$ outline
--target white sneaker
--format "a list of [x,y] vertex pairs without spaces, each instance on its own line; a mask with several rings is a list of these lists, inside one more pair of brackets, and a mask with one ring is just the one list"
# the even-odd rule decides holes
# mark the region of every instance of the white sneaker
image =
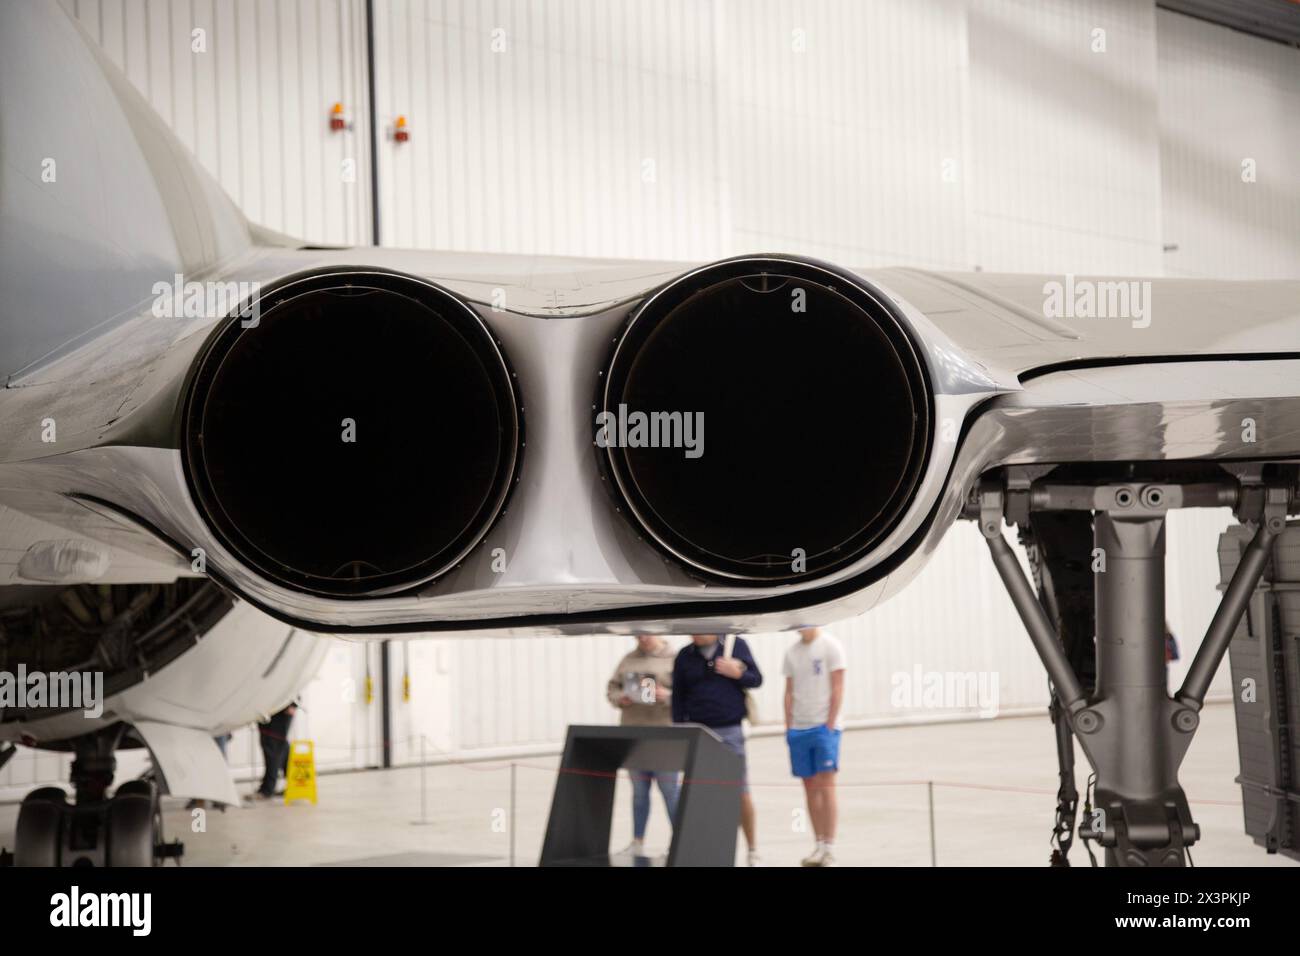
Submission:
[[644,846],[643,841],[639,841],[633,840],[619,855],[635,857],[641,857],[645,855]]
[[805,867],[819,867],[823,865],[823,861],[827,855],[828,852],[824,844],[818,842],[812,854],[802,860],[801,865]]
[[747,865],[750,867],[756,867],[761,866],[760,856],[756,850],[749,850],[747,854]]

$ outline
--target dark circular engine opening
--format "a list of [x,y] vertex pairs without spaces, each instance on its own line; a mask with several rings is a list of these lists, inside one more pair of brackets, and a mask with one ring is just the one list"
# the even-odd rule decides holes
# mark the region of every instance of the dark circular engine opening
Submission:
[[191,484],[213,530],[243,560],[270,579],[296,589],[340,597],[389,593],[428,581],[453,565],[483,537],[501,510],[514,479],[522,433],[511,373],[489,331],[466,303],[436,286],[400,275],[358,272],[322,274],[295,280],[264,295],[258,320],[231,318],[201,359],[189,398],[184,445]]
[[775,583],[826,574],[859,558],[896,525],[923,475],[930,440],[931,404],[927,378],[908,334],[889,308],[856,280],[825,266],[795,260],[750,258],[719,263],[679,279],[652,295],[632,316],[608,369],[597,436],[620,496],[642,528],[666,550],[696,570],[737,582]]

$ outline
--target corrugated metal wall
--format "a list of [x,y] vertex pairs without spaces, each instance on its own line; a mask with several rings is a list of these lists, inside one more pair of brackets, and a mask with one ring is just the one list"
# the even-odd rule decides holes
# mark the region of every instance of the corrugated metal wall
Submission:
[[[827,0],[810,4],[777,0],[492,0],[376,0],[382,227],[386,244],[493,251],[694,259],[758,250],[797,251],[855,265],[898,263],[958,269],[1300,276],[1300,125],[1300,52],[1154,9],[1152,0]],[[160,0],[64,0],[255,220],[319,241],[356,242],[367,238],[364,13],[362,0],[165,3]],[[569,722],[613,720],[602,687],[630,641],[606,638],[516,640],[449,637],[408,644],[412,697],[392,701],[396,758],[430,755],[553,745]],[[996,673],[1002,710],[1045,704],[1045,679],[974,530],[959,524],[909,591],[863,618],[834,627],[850,651],[849,718],[910,719],[890,703],[891,678],[912,670]],[[377,681],[377,649],[339,643],[307,692],[308,724],[327,766],[363,766],[379,759],[378,715],[363,697],[367,654]],[[1173,515],[1169,530],[1169,620],[1185,644],[1179,676],[1217,601],[1214,541],[1228,515],[1215,511]],[[757,635],[752,641],[770,681],[760,697],[764,714],[779,719],[780,659],[789,635]],[[353,134],[328,134],[324,111],[341,98],[358,124]],[[358,159],[357,183],[346,188],[331,176],[345,154]],[[210,29],[206,59],[188,53],[193,24]],[[388,136],[398,114],[408,117],[412,140],[398,145]],[[1257,158],[1258,182],[1240,182],[1243,157]],[[255,745],[247,736],[234,744],[235,763]],[[395,687],[400,688],[404,652],[394,648]]]
[[[444,37],[454,23],[475,49],[462,62],[482,65],[484,89],[522,72],[550,92],[539,114],[550,119],[514,168],[483,173],[491,184],[561,164],[549,131],[611,124],[609,105],[623,113],[630,141],[614,165],[625,168],[640,155],[670,153],[683,137],[715,145],[718,216],[691,238],[704,259],[760,249],[790,250],[862,265],[904,262],[937,267],[1021,271],[1162,273],[1161,148],[1154,3],[993,0],[809,4],[721,0],[677,25],[676,40],[717,64],[711,100],[667,130],[658,121],[686,77],[670,69],[644,70],[640,84],[627,84],[622,74],[633,51],[616,28],[606,45],[589,46],[583,24],[590,17],[637,18],[618,5],[563,4],[557,21],[543,26],[524,3],[496,3],[469,15],[458,4],[394,5],[390,31],[424,18]],[[892,678],[915,669],[996,674],[1003,711],[1044,704],[1045,679],[977,536],[965,525],[957,527],[909,591],[863,618],[838,625],[854,671],[845,713],[857,720],[925,718],[934,711],[901,712],[891,703]],[[436,727],[444,749],[474,751],[555,741],[569,722],[612,720],[602,686],[629,642],[608,639],[487,641],[439,639],[447,707],[443,724],[408,705],[395,707],[399,737]],[[1212,512],[1176,515],[1170,520],[1169,617],[1185,658],[1170,669],[1178,680],[1217,603],[1214,542],[1228,515]],[[631,203],[588,175],[577,202],[552,211],[552,200],[515,187],[503,208],[521,223],[556,214],[555,237],[589,229],[590,202]],[[574,56],[597,85],[619,93],[596,102],[564,81],[564,67],[540,68],[537,53],[578,37]],[[621,253],[628,246],[606,243],[630,222],[615,215],[573,241],[539,234],[535,251]],[[757,635],[753,640],[762,665],[773,678],[760,696],[766,716],[779,719],[780,659],[789,635]],[[645,255],[678,256],[680,232],[652,205],[637,223]],[[411,59],[398,71],[415,91],[469,80],[418,77],[451,64]],[[512,67],[487,50],[496,25],[525,49]],[[449,137],[440,160],[406,152],[403,177],[422,162],[466,165]],[[499,143],[495,106],[486,115],[470,110],[475,136]],[[425,209],[440,229],[439,210],[417,201],[394,212],[408,221]],[[507,221],[500,226],[508,248],[517,249],[522,230]],[[393,105],[392,114],[411,112],[417,138],[423,125],[413,107]],[[1299,239],[1288,248],[1293,274],[1300,270]],[[1268,69],[1297,71],[1283,58]]]
[[[385,0],[376,4],[377,103],[384,140],[380,153],[384,244],[466,250],[641,258],[693,259],[713,255],[722,238],[713,17],[711,4],[680,0],[587,0],[541,4],[524,0],[423,2]],[[398,115],[408,118],[412,139],[398,146],[390,137]]]
[[[428,735],[428,752],[484,751],[559,741],[569,723],[605,723],[618,716],[605,699],[605,686],[622,656],[634,646],[631,638],[595,636],[574,638],[495,639],[478,637],[442,638],[410,643],[413,701],[394,705],[394,737],[401,742],[410,738],[413,756],[421,733]],[[895,721],[971,712],[950,708],[899,708],[891,698],[896,675],[912,676],[915,671],[997,674],[999,706],[1004,712],[1045,702],[1045,678],[987,557],[987,549],[972,526],[959,525],[907,593],[860,618],[842,622],[829,629],[845,643],[851,672],[844,712],[853,721]],[[781,660],[794,635],[759,634],[748,637],[766,681],[758,694],[763,721],[781,721]],[[670,638],[679,647],[687,638]]]
[[969,59],[968,122],[972,137],[970,233],[971,265],[990,271],[1085,272],[1157,275],[1161,274],[1159,143],[1155,119],[1157,101],[1155,11],[1153,3],[1126,0],[973,0],[968,7]]
[[[1043,706],[1047,701],[1046,678],[973,526],[960,523],[907,591],[866,615],[833,625],[829,630],[845,643],[851,679],[846,684],[845,718],[858,723],[899,722],[957,716],[980,717],[981,704],[907,705],[894,692],[903,680],[915,687],[917,674],[969,674],[995,692],[998,713],[1013,713]],[[581,638],[496,639],[477,637],[428,639],[409,643],[412,700],[392,702],[396,760],[417,759],[423,734],[427,756],[488,752],[556,743],[569,723],[605,723],[618,716],[605,700],[605,685],[633,640],[600,636]],[[1175,513],[1168,521],[1167,587],[1170,625],[1181,643],[1182,659],[1169,667],[1172,686],[1178,685],[1217,605],[1216,538],[1232,519],[1226,510]],[[759,634],[748,637],[766,682],[758,693],[762,722],[781,721],[781,662],[794,634]],[[1228,690],[1224,668],[1212,692],[1222,694]],[[685,644],[685,637],[672,637],[675,646]]]
[[1164,242],[1177,247],[1165,256],[1167,274],[1206,277],[1293,278],[1300,273],[1300,173],[1300,51],[1217,27],[1199,20],[1159,10],[1159,118]]
[[960,0],[796,3],[779,0],[721,0],[716,23],[720,70],[719,118],[730,229],[717,255],[759,251],[797,251],[857,266],[900,263],[952,269],[970,268],[967,246],[968,160],[969,140],[964,111],[967,72],[964,4]]
[[[364,0],[60,0],[170,125],[254,222],[321,244],[352,244],[370,241],[370,165],[367,133]],[[330,132],[329,111],[335,102],[343,103],[356,128],[345,132]]]

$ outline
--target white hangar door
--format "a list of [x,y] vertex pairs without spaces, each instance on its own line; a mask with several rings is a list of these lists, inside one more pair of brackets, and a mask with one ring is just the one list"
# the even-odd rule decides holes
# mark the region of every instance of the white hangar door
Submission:
[[715,258],[724,252],[725,210],[717,126],[717,42],[714,4],[689,0],[602,0],[596,3],[540,4],[526,0],[479,3],[468,0],[374,0],[374,48],[381,234],[383,245],[523,254],[690,260]]
[[[154,107],[254,223],[320,244],[355,244],[370,242],[370,157],[368,133],[365,1],[351,0],[59,0]],[[331,128],[334,104],[341,104],[344,129]]]

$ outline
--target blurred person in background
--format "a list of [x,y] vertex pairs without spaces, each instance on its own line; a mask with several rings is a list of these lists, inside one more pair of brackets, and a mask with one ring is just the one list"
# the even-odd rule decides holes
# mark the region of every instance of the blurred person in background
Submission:
[[710,728],[741,760],[741,826],[748,848],[748,864],[755,867],[759,863],[754,809],[748,786],[745,741],[742,722],[747,716],[747,691],[761,686],[762,676],[748,645],[742,638],[736,637],[730,655],[726,651],[727,641],[719,634],[692,634],[692,642],[677,654],[673,671],[672,714],[675,723],[698,723]]
[[[637,646],[620,661],[607,685],[607,696],[611,704],[621,710],[620,723],[624,726],[669,726],[672,722],[671,700],[672,696],[674,652],[666,640],[656,635],[637,635]],[[651,807],[651,784],[656,783],[665,803],[670,823],[675,825],[676,811],[680,789],[679,774],[628,768],[632,783],[633,805],[633,841],[624,852],[637,857],[644,855],[644,838]]]
[[833,865],[833,847],[837,823],[836,774],[838,770],[841,729],[840,718],[844,687],[845,658],[842,646],[836,638],[814,626],[799,629],[799,639],[787,651],[782,665],[786,683],[784,701],[786,733],[793,774],[802,781],[816,842],[813,853],[802,861],[803,866],[820,867]]
[[265,721],[258,723],[259,736],[265,767],[263,779],[255,797],[262,799],[269,799],[275,796],[277,782],[281,773],[286,773],[290,747],[289,742],[289,733],[293,718],[297,710],[297,702],[293,701]]

